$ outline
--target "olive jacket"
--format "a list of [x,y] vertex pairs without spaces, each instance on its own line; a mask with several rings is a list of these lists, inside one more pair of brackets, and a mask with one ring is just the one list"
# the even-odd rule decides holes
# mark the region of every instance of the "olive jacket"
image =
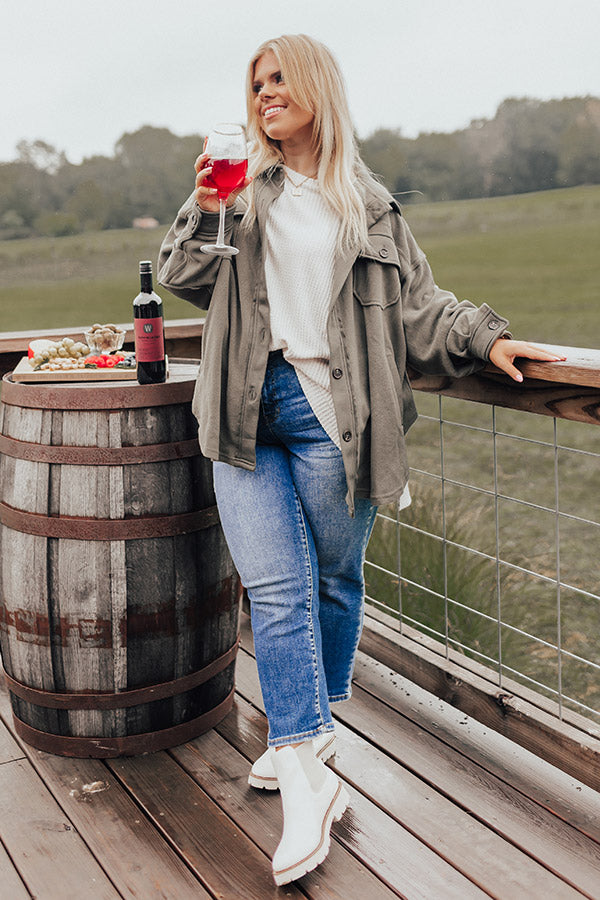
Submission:
[[[379,505],[399,499],[409,478],[404,434],[418,417],[406,371],[407,364],[424,373],[462,376],[480,369],[488,358],[491,346],[506,330],[508,322],[485,304],[479,308],[440,289],[394,198],[374,181],[365,200],[370,242],[369,251],[340,253],[335,263],[328,331],[330,354],[330,382],[342,448],[348,491],[346,499],[352,516],[355,497],[365,497]],[[218,215],[201,211],[192,194],[180,210],[160,249],[158,280],[168,291],[208,311],[203,334],[201,364],[192,407],[198,420],[200,447],[206,457],[249,469],[256,468],[255,447],[261,392],[270,344],[269,309],[263,261],[265,226],[269,206],[283,189],[283,170],[276,166],[255,180],[257,218],[251,229],[239,227],[245,207],[240,199],[226,214],[226,239],[239,248],[239,255],[229,258],[202,254],[200,245],[216,241]]]

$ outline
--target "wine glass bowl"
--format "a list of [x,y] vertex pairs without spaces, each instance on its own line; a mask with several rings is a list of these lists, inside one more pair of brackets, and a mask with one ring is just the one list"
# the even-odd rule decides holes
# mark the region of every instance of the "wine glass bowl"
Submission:
[[204,186],[216,189],[219,202],[219,230],[216,244],[207,244],[200,247],[202,252],[216,255],[231,256],[237,254],[238,249],[224,242],[225,211],[227,198],[244,183],[248,167],[246,138],[242,126],[228,123],[223,123],[215,126],[207,138],[204,151],[209,156],[204,166],[212,168],[204,180]]
[[222,198],[226,200],[231,192],[241,186],[245,178],[247,170],[247,160],[241,159],[216,159],[207,161],[207,165],[211,167],[211,171],[206,177],[204,183],[207,187],[211,187],[216,189],[218,198]]

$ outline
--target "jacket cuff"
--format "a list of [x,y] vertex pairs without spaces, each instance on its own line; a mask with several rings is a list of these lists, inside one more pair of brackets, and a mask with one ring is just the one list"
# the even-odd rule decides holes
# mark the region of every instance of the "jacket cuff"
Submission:
[[507,332],[509,321],[498,314],[485,303],[481,305],[481,310],[484,314],[480,322],[471,337],[469,345],[469,351],[472,356],[485,360],[489,360],[489,354],[493,345],[498,338],[511,335]]
[[[198,236],[205,240],[209,240],[216,239],[218,234],[219,213],[208,212],[201,209],[195,200],[192,205],[183,228],[173,242],[173,249],[181,249],[183,243],[189,240],[193,237]],[[225,220],[225,229],[231,226],[231,219],[233,215],[233,209],[227,209]]]

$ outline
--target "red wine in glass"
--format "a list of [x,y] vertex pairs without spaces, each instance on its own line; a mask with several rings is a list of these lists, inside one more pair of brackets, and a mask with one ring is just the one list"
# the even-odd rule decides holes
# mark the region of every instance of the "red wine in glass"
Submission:
[[204,150],[208,157],[205,167],[212,167],[204,182],[205,186],[216,188],[219,201],[219,220],[218,235],[216,244],[201,245],[201,251],[210,254],[228,256],[237,255],[238,249],[224,243],[224,234],[226,201],[230,194],[242,185],[246,176],[248,163],[247,158],[247,146],[244,130],[240,125],[218,124],[211,132],[207,139]]
[[212,166],[212,170],[203,183],[208,187],[217,189],[217,196],[226,200],[231,193],[242,185],[246,176],[248,165],[247,159],[216,159],[207,161],[205,166]]

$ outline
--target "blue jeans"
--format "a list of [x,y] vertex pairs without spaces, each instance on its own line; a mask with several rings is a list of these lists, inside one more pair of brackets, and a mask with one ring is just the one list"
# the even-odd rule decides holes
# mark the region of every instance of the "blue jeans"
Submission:
[[350,517],[345,500],[347,488],[341,451],[329,438],[312,411],[293,368],[279,352],[271,353],[262,391],[256,450],[257,467],[254,472],[215,461],[214,483],[222,525],[234,561],[250,599],[256,658],[265,708],[269,724],[268,745],[275,746],[298,742],[334,729],[329,703],[350,698],[354,660],[362,628],[364,607],[363,569],[366,546],[374,523],[376,507],[367,500],[357,499],[354,518]]

